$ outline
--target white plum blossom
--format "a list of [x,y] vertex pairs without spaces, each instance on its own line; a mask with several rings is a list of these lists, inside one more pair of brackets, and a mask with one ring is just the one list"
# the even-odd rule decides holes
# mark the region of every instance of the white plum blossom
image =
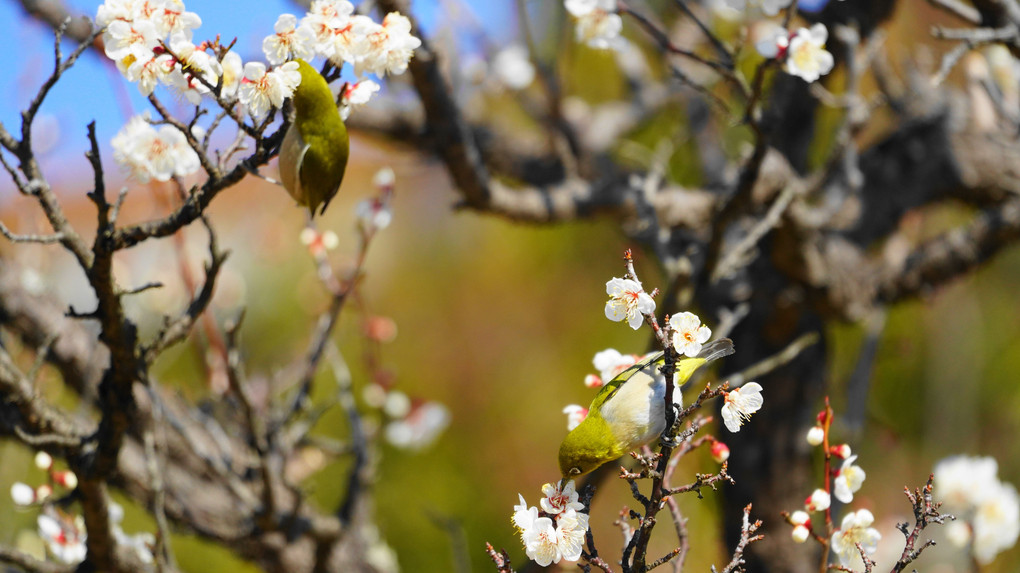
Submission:
[[133,549],[140,560],[146,564],[151,564],[154,560],[152,551],[155,546],[155,538],[151,533],[143,532],[132,535],[126,534],[120,525],[124,517],[124,509],[118,504],[112,501],[109,506],[109,517],[111,526],[111,530],[118,545]]
[[222,73],[221,80],[220,94],[222,98],[228,101],[235,99],[242,81],[244,72],[241,58],[235,51],[229,51],[223,58],[221,62]]
[[278,65],[290,60],[297,58],[308,60],[314,56],[315,50],[316,38],[310,25],[303,23],[299,26],[296,16],[289,14],[280,14],[274,26],[274,34],[266,37],[263,41],[262,48],[268,62],[273,65]]
[[877,529],[870,527],[874,521],[874,517],[871,512],[866,509],[861,509],[844,516],[840,528],[831,535],[831,546],[833,550],[839,557],[844,566],[850,566],[860,554],[856,546],[857,542],[861,544],[867,554],[874,554],[877,549],[877,543],[881,539],[881,535]]
[[633,354],[622,354],[618,351],[614,349],[606,349],[595,354],[593,361],[593,365],[599,372],[599,386],[610,381],[625,370],[639,361],[641,357]]
[[527,47],[520,45],[513,45],[499,51],[492,59],[492,69],[500,83],[513,90],[521,90],[529,86],[534,80],[536,73],[535,67],[530,61]]
[[129,22],[124,20],[113,20],[103,33],[104,49],[107,57],[117,62],[119,66],[128,67],[134,60],[150,58],[153,50],[159,43],[159,37],[153,23],[148,21]]
[[738,432],[742,424],[750,419],[751,415],[762,407],[763,401],[761,394],[762,386],[755,382],[749,382],[740,387],[733,389],[725,394],[725,402],[721,409],[721,415],[727,429],[731,432]]
[[40,537],[44,540],[50,553],[58,560],[66,564],[76,564],[84,561],[86,554],[86,534],[81,516],[74,518],[60,515],[53,508],[48,508],[37,517],[37,526]]
[[301,242],[306,246],[311,254],[316,257],[324,256],[327,252],[336,248],[339,244],[339,239],[335,232],[328,230],[321,233],[311,227],[306,227],[301,232],[299,237]]
[[385,437],[390,444],[396,447],[409,450],[419,450],[429,446],[450,423],[450,415],[448,409],[438,402],[427,402],[412,408],[410,412],[405,418],[390,422],[385,429]]
[[381,230],[389,226],[392,221],[392,214],[387,197],[373,197],[360,201],[355,208],[355,215],[359,229],[366,235],[372,235]]
[[981,457],[956,456],[939,461],[934,468],[935,495],[959,518],[961,526],[952,531],[951,541],[962,546],[969,542],[975,559],[982,564],[991,563],[997,554],[1013,546],[1020,535],[1020,499],[1014,486],[1000,481],[997,475],[998,465],[993,457]]
[[[158,33],[162,38],[179,33],[184,35],[190,40],[193,34],[193,30],[201,26],[201,19],[196,13],[185,11],[183,3],[175,0],[161,0],[158,6],[153,6],[154,10],[149,14],[148,18],[156,27]],[[152,4],[152,0],[147,3]]]
[[171,73],[175,70],[176,62],[170,54],[164,53],[152,53],[150,58],[144,59],[135,59],[123,73],[129,81],[138,83],[138,88],[141,94],[147,96],[152,93],[157,84],[166,84],[170,82]]
[[563,560],[574,562],[580,560],[586,533],[589,528],[589,514],[577,512],[573,509],[568,509],[557,518],[558,548]]
[[568,510],[583,511],[584,505],[579,502],[579,495],[575,488],[574,480],[569,480],[561,489],[558,482],[555,484],[547,483],[542,486],[542,492],[544,496],[539,502],[543,512],[551,515],[560,514]]
[[315,50],[326,58],[333,59],[335,50],[334,45],[334,36],[341,30],[347,26],[354,10],[353,4],[346,0],[315,0],[306,15],[302,20],[302,24],[312,31],[315,42]]
[[355,106],[359,106],[368,103],[372,96],[381,89],[380,85],[374,81],[370,80],[362,80],[357,82],[347,84],[344,89],[341,95],[341,104],[340,111],[342,119],[346,120]]
[[711,336],[711,331],[709,327],[702,324],[698,316],[689,312],[683,312],[670,317],[669,323],[673,331],[672,343],[677,352],[692,358],[697,356],[702,351],[702,346]]
[[210,86],[215,86],[219,81],[219,77],[222,73],[221,64],[212,55],[205,51],[205,45],[196,46],[182,32],[170,36],[170,49],[178,60],[177,65],[169,75],[169,84],[182,93],[192,104],[197,105],[201,102],[202,95],[210,92]]
[[558,563],[562,558],[562,553],[559,547],[560,537],[550,518],[546,517],[539,517],[532,522],[531,527],[522,531],[522,539],[525,545],[527,556],[532,559],[539,565],[544,567],[554,563]]
[[576,37],[579,42],[583,42],[590,47],[598,49],[608,49],[613,47],[619,42],[619,38],[622,27],[622,18],[616,13],[617,9],[616,0],[565,0],[565,8],[576,20]]
[[186,176],[198,170],[200,166],[198,155],[188,144],[185,135],[172,126],[164,125],[157,131],[148,121],[147,114],[133,117],[118,133],[113,139],[114,159],[128,170],[139,182],[144,183],[152,179],[159,181],[167,181],[176,176]]
[[421,46],[421,40],[411,34],[411,25],[409,19],[396,11],[386,15],[381,25],[366,26],[365,43],[362,48],[355,50],[354,69],[358,77],[367,72],[380,76],[388,74],[401,74],[406,70],[414,50]]
[[861,488],[866,476],[865,471],[854,463],[858,457],[855,454],[845,459],[833,482],[834,488],[834,494],[837,499],[844,503],[850,503],[853,499],[853,494]]
[[567,430],[569,431],[575,428],[587,417],[588,409],[576,404],[572,404],[565,407],[562,412],[567,415]]
[[831,71],[834,65],[833,55],[825,49],[825,43],[827,39],[827,30],[823,24],[817,23],[809,29],[799,28],[790,39],[784,64],[784,69],[787,73],[801,78],[808,83],[814,82]]
[[271,108],[278,108],[282,106],[284,100],[292,96],[295,89],[300,83],[301,77],[297,62],[291,61],[267,71],[265,64],[258,62],[249,62],[244,65],[244,75],[238,91],[238,97],[241,103],[246,106],[250,114],[258,120],[264,118]]
[[619,322],[625,319],[631,328],[637,330],[643,322],[643,314],[649,314],[655,311],[655,302],[642,288],[640,283],[630,279],[614,278],[606,283],[606,291],[610,297],[605,306],[605,314],[608,319]]

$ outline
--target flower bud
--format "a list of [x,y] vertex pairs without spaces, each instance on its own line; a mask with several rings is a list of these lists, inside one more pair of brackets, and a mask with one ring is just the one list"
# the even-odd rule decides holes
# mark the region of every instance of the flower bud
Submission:
[[836,446],[831,446],[830,451],[831,455],[844,459],[848,458],[852,453],[851,449],[849,445],[844,443]]
[[589,388],[598,388],[604,385],[603,380],[598,375],[594,374],[588,374],[584,380],[584,385]]
[[34,462],[37,468],[41,470],[48,471],[52,467],[53,461],[52,457],[47,453],[43,451],[39,451],[34,458]]
[[799,543],[804,543],[808,538],[810,534],[810,529],[803,525],[798,525],[793,528],[791,535],[794,542]]
[[807,442],[812,446],[817,446],[823,443],[824,439],[824,428],[820,426],[813,426],[808,432],[806,438]]
[[49,498],[53,493],[53,489],[50,485],[46,484],[42,484],[36,488],[35,493],[35,497],[36,501],[40,502],[45,500]]
[[831,503],[831,497],[829,493],[822,489],[816,489],[807,499],[805,502],[806,511],[822,511],[829,508]]
[[36,494],[34,489],[30,486],[21,482],[15,482],[11,487],[11,496],[15,504],[21,506],[27,506],[33,504],[36,500]]
[[60,471],[55,473],[54,471],[53,478],[56,483],[70,490],[76,489],[78,482],[75,472],[69,471]]
[[729,458],[730,450],[725,443],[718,441],[713,441],[711,448],[711,457],[718,463],[723,463]]

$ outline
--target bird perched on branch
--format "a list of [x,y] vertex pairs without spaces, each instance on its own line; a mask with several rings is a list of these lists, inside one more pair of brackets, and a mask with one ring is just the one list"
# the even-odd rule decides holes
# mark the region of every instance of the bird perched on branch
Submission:
[[337,192],[343,179],[349,153],[349,137],[332,93],[325,79],[305,61],[297,59],[302,82],[295,89],[292,99],[295,112],[293,121],[285,135],[279,154],[279,167],[283,186],[298,203],[308,207],[312,215],[324,212],[328,204]]
[[[571,479],[590,472],[602,465],[655,440],[665,429],[665,378],[658,370],[664,362],[664,353],[658,352],[647,357],[618,375],[602,387],[591,403],[587,417],[564,438],[559,450],[559,465],[564,479]],[[686,382],[700,366],[734,353],[732,341],[724,338],[706,344],[696,357],[681,357],[676,364],[675,382],[678,386]],[[678,387],[674,392],[674,401],[679,404],[680,392]]]

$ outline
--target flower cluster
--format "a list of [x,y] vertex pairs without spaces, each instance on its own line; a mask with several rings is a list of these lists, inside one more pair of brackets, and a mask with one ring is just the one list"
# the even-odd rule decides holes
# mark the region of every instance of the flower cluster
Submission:
[[48,481],[34,488],[22,482],[15,482],[10,489],[11,496],[16,505],[27,506],[44,503],[50,500],[54,492],[54,485],[59,486],[69,491],[77,488],[78,481],[76,475],[71,470],[54,470],[53,458],[45,452],[38,452],[34,459],[34,463],[37,468],[47,472]]
[[948,533],[951,542],[961,547],[970,543],[974,558],[982,564],[990,563],[998,553],[1013,546],[1020,535],[1020,499],[1014,486],[1000,481],[997,475],[998,466],[995,458],[981,457],[954,456],[938,462],[934,469],[935,495],[961,520],[951,523]]
[[576,36],[578,41],[583,42],[592,48],[603,49],[613,48],[619,41],[620,33],[622,29],[622,19],[617,13],[617,5],[616,0],[565,0],[565,8],[576,20]]
[[543,567],[562,560],[577,562],[580,558],[586,533],[589,527],[589,515],[583,512],[585,508],[580,501],[572,480],[561,486],[546,483],[542,488],[544,498],[540,501],[541,511],[535,506],[528,507],[523,497],[519,495],[520,504],[514,507],[513,523],[519,532],[526,551],[527,556]]
[[411,23],[406,17],[396,12],[387,13],[380,25],[368,17],[354,14],[354,6],[348,0],[315,0],[300,24],[311,31],[315,51],[327,58],[339,67],[346,63],[353,63],[356,75],[370,73],[380,76],[404,73],[415,49],[421,46],[421,40],[411,34]]
[[[367,405],[380,410],[386,422],[383,432],[385,439],[393,446],[401,449],[415,451],[424,449],[434,442],[450,423],[450,412],[444,405],[438,402],[413,399],[403,392],[389,387],[391,382],[380,380],[370,384],[363,389],[362,396]],[[391,339],[395,332],[395,325],[390,321],[384,321],[388,324],[379,330],[389,332],[366,333],[377,339]]]
[[784,29],[777,26],[775,32],[769,34],[756,44],[757,49],[763,56],[781,61],[785,72],[798,77],[809,83],[816,81],[822,76],[827,74],[833,69],[834,61],[833,55],[824,48],[829,34],[824,24],[818,23],[809,28],[801,28],[790,34]]
[[622,354],[618,351],[614,349],[606,349],[595,354],[593,361],[594,368],[600,373],[586,375],[584,382],[585,386],[592,388],[598,388],[613,380],[618,375],[631,366],[637,363],[643,357],[633,354]]
[[117,134],[112,141],[115,160],[131,174],[140,184],[153,180],[164,182],[172,178],[190,175],[200,168],[199,156],[189,144],[185,135],[175,127],[170,125],[163,125],[157,130],[150,122],[148,113],[133,117]]

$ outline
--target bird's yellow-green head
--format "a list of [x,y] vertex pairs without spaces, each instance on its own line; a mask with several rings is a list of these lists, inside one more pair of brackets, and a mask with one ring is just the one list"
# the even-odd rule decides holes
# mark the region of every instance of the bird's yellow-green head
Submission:
[[299,59],[297,62],[301,80],[292,97],[294,112],[293,122],[287,132],[280,150],[279,165],[282,182],[286,189],[299,204],[307,206],[313,215],[324,210],[338,190],[343,178],[349,154],[349,143],[348,134],[335,102],[333,94],[324,78],[306,62]]
[[597,415],[589,415],[564,438],[559,450],[559,465],[563,479],[573,479],[590,472],[607,462],[616,459],[625,453],[620,450],[609,426],[604,419]]

